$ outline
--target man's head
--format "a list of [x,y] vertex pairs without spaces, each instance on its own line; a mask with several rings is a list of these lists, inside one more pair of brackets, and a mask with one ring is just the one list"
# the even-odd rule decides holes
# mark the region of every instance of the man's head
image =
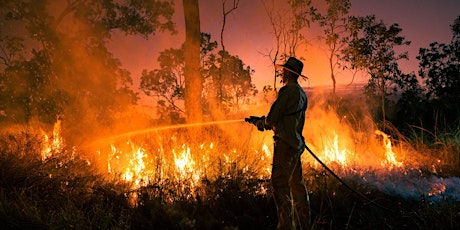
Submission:
[[299,76],[306,77],[301,74],[303,68],[303,64],[301,61],[294,57],[290,57],[286,62],[285,64],[281,65],[274,65],[277,67],[282,67],[283,69],[283,82],[286,82],[291,79],[296,80]]

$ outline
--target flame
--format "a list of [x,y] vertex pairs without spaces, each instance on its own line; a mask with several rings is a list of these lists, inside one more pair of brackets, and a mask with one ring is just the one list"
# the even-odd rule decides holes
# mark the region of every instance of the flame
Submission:
[[[138,197],[137,189],[150,185],[160,185],[164,182],[173,182],[175,187],[189,198],[194,197],[203,181],[224,177],[230,179],[239,172],[264,181],[270,177],[273,154],[269,144],[260,141],[250,142],[241,148],[233,148],[225,142],[206,141],[200,144],[185,140],[180,144],[180,138],[171,135],[171,146],[164,145],[165,136],[160,136],[158,148],[147,144],[157,142],[145,142],[135,143],[131,140],[119,141],[105,145],[107,149],[100,149],[95,152],[102,159],[107,159],[106,165],[108,174],[121,181],[128,182],[131,190],[125,194],[132,205],[136,205]],[[379,130],[375,130],[375,134],[382,137],[382,141],[375,142],[375,136],[363,134],[364,138],[352,142],[354,136],[342,128],[328,131],[329,135],[324,138],[312,139],[313,146],[322,146],[322,148],[313,148],[315,153],[319,153],[320,159],[329,166],[345,168],[351,167],[355,170],[372,170],[372,167],[382,167],[389,170],[407,165],[398,159],[398,154],[394,151],[390,136]],[[54,154],[64,150],[63,138],[61,136],[61,121],[57,121],[54,126],[52,134],[48,135],[42,130],[43,138],[41,153],[42,160],[46,160]],[[447,185],[435,181],[424,188],[424,194],[430,197],[444,196]],[[265,194],[270,190],[267,184],[261,183],[256,192],[260,194]],[[307,154],[303,154],[303,163],[314,160]],[[373,155],[369,154],[361,159],[359,153],[378,153]],[[73,147],[71,154],[77,153],[77,148]],[[433,159],[437,164],[441,164],[441,159]],[[366,146],[360,148],[357,143]],[[432,165],[434,171],[436,171],[436,165]],[[322,167],[316,162],[315,167]],[[352,149],[350,143],[355,143]],[[402,178],[408,174],[401,174]],[[338,172],[347,172],[339,169]],[[88,166],[92,164],[88,161]],[[170,200],[175,200],[171,196]]]
[[194,187],[198,182],[201,177],[201,171],[200,169],[196,167],[195,162],[192,157],[191,155],[190,148],[185,145],[182,145],[182,150],[181,152],[177,154],[174,149],[172,150],[174,157],[174,162],[179,174],[178,180],[180,181],[188,179],[192,180],[191,181],[191,185]]
[[[271,172],[271,166],[273,154],[271,148],[265,143],[254,149],[250,147],[248,151],[242,151],[242,149],[222,147],[212,141],[199,144],[191,142],[182,144],[177,148],[177,138],[172,135],[173,145],[166,151],[162,144],[152,153],[147,152],[143,143],[135,144],[130,140],[110,144],[107,156],[107,172],[122,181],[129,182],[132,189],[138,189],[153,183],[164,181],[173,181],[178,182],[182,191],[194,191],[203,178],[232,177],[234,172],[241,170],[242,173],[255,172],[254,176],[260,179],[270,178]],[[339,130],[332,130],[331,135],[323,139],[319,145],[324,147],[316,151],[323,154],[322,160],[326,163],[335,163],[340,167],[347,167],[359,160],[358,154],[347,147],[348,140],[346,133],[340,133]],[[63,139],[61,135],[61,121],[57,121],[50,136],[43,132],[43,144],[41,152],[42,160],[46,160],[55,153],[63,150]],[[388,168],[402,167],[403,163],[397,160],[396,155],[392,148],[390,137],[379,129],[374,132],[383,137],[383,145],[373,147],[385,150],[384,159],[380,161],[380,166]],[[435,196],[444,193],[445,186],[441,184],[435,184],[427,195]],[[129,194],[131,201],[136,200],[136,194]],[[260,187],[260,193],[265,193],[267,188]],[[97,150],[98,156],[103,156],[103,151]],[[173,155],[172,158],[164,157]]]
[[[268,178],[271,174],[271,163],[273,154],[267,144],[263,143],[260,149],[261,151],[256,150],[249,155],[257,156],[259,162],[250,166],[247,162],[238,163],[239,149],[232,149],[228,152],[221,152],[216,148],[216,144],[213,142],[199,144],[195,150],[190,147],[192,143],[182,144],[179,150],[172,148],[173,162],[168,162],[163,156],[168,155],[162,147],[158,148],[157,155],[148,154],[146,150],[142,147],[138,147],[132,141],[123,142],[129,147],[118,147],[114,144],[110,144],[110,152],[108,153],[107,170],[108,174],[118,175],[121,180],[132,183],[132,187],[136,189],[149,184],[153,175],[155,175],[159,178],[174,179],[177,181],[183,181],[190,180],[191,186],[196,186],[203,177],[221,176],[227,173],[221,169],[216,175],[212,175],[216,169],[212,163],[219,162],[223,163],[219,167],[226,167],[230,166],[230,169],[240,165],[243,172],[248,172],[251,168],[260,167],[256,170],[259,178]],[[318,151],[323,153],[323,159],[325,163],[333,162],[342,167],[346,167],[357,160],[356,153],[346,148],[346,139],[341,141],[345,136],[340,136],[337,131],[333,130],[331,137],[324,139],[322,145],[324,146],[322,150]],[[51,136],[42,131],[43,137],[43,144],[41,153],[42,161],[50,157],[56,152],[62,151],[63,147],[63,139],[60,134],[61,132],[61,122],[59,119],[54,126],[53,132]],[[396,159],[396,154],[392,149],[392,144],[389,136],[380,130],[376,130],[375,133],[383,137],[383,147],[385,151],[385,159],[381,161],[381,166],[390,168],[397,167],[402,167],[404,164]],[[166,175],[164,169],[161,165],[167,165],[173,163],[175,171],[170,175]],[[147,163],[152,161],[149,156],[156,158],[157,167],[153,167]],[[195,159],[192,156],[192,152],[198,152],[199,157]],[[101,150],[97,150],[97,155],[102,156]]]
[[[273,155],[268,146],[264,143],[262,147],[262,151],[265,153],[261,156],[261,160],[263,161],[267,161],[265,160],[271,161],[271,159],[273,156]],[[271,168],[270,166],[266,166],[265,165],[264,170],[267,176],[271,174]]]
[[42,129],[41,132],[43,136],[42,140],[43,140],[42,144],[41,157],[43,161],[47,159],[52,156],[53,153],[62,151],[63,147],[63,140],[61,136],[61,122],[62,121],[58,120],[57,121],[54,125],[52,135],[50,138]]
[[350,161],[351,152],[346,149],[340,149],[339,146],[339,140],[338,135],[335,130],[333,132],[334,136],[333,140],[332,145],[326,145],[324,151],[325,160],[329,162],[335,162],[343,166],[347,166],[348,164],[349,159]]
[[392,148],[392,144],[390,139],[387,134],[379,130],[374,131],[377,135],[381,135],[383,138],[383,143],[386,151],[385,153],[385,157],[386,159],[380,164],[383,166],[388,166],[391,168],[390,169],[395,166],[396,167],[400,167],[404,164],[403,163],[396,160],[396,155],[393,151]]
[[[132,183],[132,188],[137,189],[141,187],[149,184],[150,178],[149,174],[152,173],[148,170],[146,170],[146,161],[148,160],[148,156],[145,152],[145,149],[141,147],[136,147],[132,142],[128,141],[126,144],[130,146],[130,150],[126,151],[119,149],[113,144],[111,146],[111,151],[108,157],[107,169],[109,173],[121,174],[121,180]],[[127,165],[122,163],[128,161]]]

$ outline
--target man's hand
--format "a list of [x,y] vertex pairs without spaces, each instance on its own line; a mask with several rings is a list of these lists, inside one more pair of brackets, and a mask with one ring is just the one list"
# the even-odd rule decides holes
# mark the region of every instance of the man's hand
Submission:
[[260,117],[254,116],[250,116],[249,118],[245,118],[245,121],[252,124],[256,126],[259,131],[264,131],[265,129],[265,116]]
[[256,121],[260,120],[265,117],[249,116],[251,117],[245,118],[245,122],[247,122],[251,124],[254,124],[255,126]]

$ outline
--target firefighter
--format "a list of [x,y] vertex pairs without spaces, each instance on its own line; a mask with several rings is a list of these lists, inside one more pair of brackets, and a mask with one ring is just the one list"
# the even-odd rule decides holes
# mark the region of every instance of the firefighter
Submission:
[[308,195],[303,180],[301,162],[301,156],[305,147],[304,138],[302,135],[305,119],[305,115],[308,103],[306,94],[298,83],[299,76],[306,77],[301,74],[303,67],[303,63],[295,57],[290,57],[284,65],[276,65],[276,67],[283,68],[282,81],[284,85],[279,91],[275,101],[271,106],[270,110],[267,116],[246,118],[246,121],[255,125],[260,131],[269,130],[273,130],[274,134],[274,151],[271,180],[274,198],[276,204],[278,220],[277,229],[309,229],[310,217],[308,199]]

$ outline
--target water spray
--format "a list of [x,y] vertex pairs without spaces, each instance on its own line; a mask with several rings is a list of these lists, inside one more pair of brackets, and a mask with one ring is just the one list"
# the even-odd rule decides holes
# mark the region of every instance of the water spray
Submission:
[[164,126],[149,128],[141,130],[132,131],[116,135],[114,135],[103,139],[117,139],[123,137],[130,136],[134,136],[147,133],[159,131],[169,130],[173,129],[188,128],[193,127],[208,126],[235,123],[243,122],[245,121],[240,119],[237,119],[233,120],[224,120],[218,121],[202,122],[196,123],[180,124]]

